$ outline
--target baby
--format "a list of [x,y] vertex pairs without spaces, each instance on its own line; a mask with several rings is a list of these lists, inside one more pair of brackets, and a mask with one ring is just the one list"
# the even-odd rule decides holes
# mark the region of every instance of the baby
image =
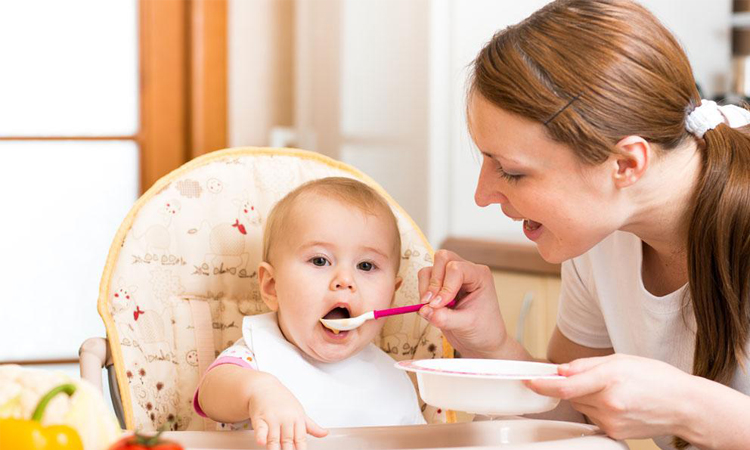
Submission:
[[401,282],[397,275],[400,263],[400,236],[395,217],[386,201],[367,185],[349,178],[325,178],[303,184],[277,203],[268,217],[263,240],[263,260],[258,269],[259,285],[263,302],[274,312],[243,318],[243,337],[219,356],[206,373],[195,396],[194,405],[198,413],[236,429],[248,429],[251,422],[258,443],[269,448],[304,448],[307,433],[321,438],[328,433],[322,427],[382,426],[425,423],[419,407],[414,387],[405,373],[395,368],[391,357],[371,343],[383,327],[383,321],[372,320],[351,331],[335,332],[323,326],[319,319],[353,317],[368,311],[389,307]]

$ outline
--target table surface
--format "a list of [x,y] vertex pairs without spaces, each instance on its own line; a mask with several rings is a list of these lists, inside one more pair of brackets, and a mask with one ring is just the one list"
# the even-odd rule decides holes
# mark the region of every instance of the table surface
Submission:
[[[475,450],[479,449],[524,450],[627,450],[628,446],[602,435],[596,427],[582,424],[530,419],[512,419],[478,422],[390,427],[350,428],[331,429],[328,436],[320,439],[308,437],[308,450],[345,449],[376,450],[427,449]],[[256,442],[252,431],[180,431],[163,433],[163,437],[179,442],[188,450],[263,449]]]

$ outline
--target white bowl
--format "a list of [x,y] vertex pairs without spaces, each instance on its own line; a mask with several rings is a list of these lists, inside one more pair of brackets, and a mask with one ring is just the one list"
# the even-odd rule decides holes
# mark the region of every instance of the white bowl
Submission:
[[396,363],[397,368],[416,373],[420,395],[427,404],[441,408],[493,416],[515,415],[537,413],[552,410],[558,405],[560,399],[539,395],[525,386],[523,380],[543,378],[563,378],[557,374],[557,366],[553,364],[521,361],[482,359],[446,359],[409,360]]

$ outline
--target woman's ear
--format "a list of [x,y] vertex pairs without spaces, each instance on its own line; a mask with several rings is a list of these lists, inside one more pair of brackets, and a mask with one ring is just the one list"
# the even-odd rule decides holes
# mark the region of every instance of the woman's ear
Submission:
[[278,311],[278,300],[275,285],[274,270],[272,266],[265,262],[261,262],[258,268],[258,276],[260,293],[263,301],[269,309],[275,312]]
[[615,186],[620,189],[628,187],[636,183],[646,172],[653,156],[653,148],[649,142],[639,136],[627,136],[619,141],[615,146],[617,150],[614,155],[615,169],[613,175]]

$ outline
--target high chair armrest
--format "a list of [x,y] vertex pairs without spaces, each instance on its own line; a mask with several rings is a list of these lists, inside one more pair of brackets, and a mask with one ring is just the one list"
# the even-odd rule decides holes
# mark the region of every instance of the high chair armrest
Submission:
[[79,349],[79,359],[80,377],[92,383],[103,395],[102,380],[102,369],[106,367],[110,391],[110,397],[112,401],[112,405],[121,427],[125,429],[124,413],[116,378],[110,348],[107,339],[98,337],[86,339]]
[[90,382],[102,393],[102,368],[112,365],[112,361],[107,339],[99,337],[86,339],[79,349],[79,360],[80,374],[81,378]]

